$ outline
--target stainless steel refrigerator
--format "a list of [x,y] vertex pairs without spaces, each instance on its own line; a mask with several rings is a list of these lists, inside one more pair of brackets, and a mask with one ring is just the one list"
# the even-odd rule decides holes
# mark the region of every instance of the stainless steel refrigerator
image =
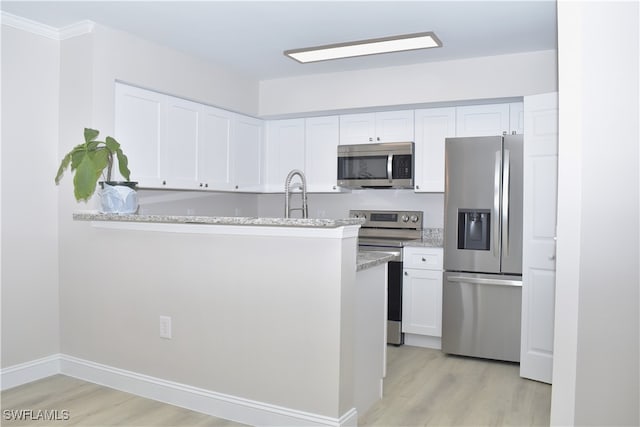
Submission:
[[522,274],[522,204],[523,182],[522,174],[523,152],[523,135],[506,135],[502,136],[447,138],[445,142],[445,210],[442,350],[446,353],[518,362],[520,358],[520,337]]

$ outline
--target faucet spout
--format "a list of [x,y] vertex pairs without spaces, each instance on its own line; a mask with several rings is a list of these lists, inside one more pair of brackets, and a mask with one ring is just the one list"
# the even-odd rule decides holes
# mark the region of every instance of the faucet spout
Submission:
[[[302,218],[308,218],[307,196],[306,185],[306,179],[304,174],[301,170],[293,169],[288,174],[285,180],[285,218],[290,218],[291,211],[296,210],[302,210]],[[301,207],[297,208],[290,208],[290,190],[293,188],[291,184],[292,180],[296,175],[300,177],[301,183],[297,184],[297,187],[302,189],[302,203]]]

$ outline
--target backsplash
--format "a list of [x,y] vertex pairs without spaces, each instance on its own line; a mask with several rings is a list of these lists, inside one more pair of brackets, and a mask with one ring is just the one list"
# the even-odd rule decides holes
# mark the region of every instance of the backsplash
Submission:
[[[218,192],[149,190],[139,190],[140,214],[155,215],[237,216],[250,217],[284,217],[284,194],[226,193]],[[349,210],[356,209],[381,210],[418,210],[424,212],[423,228],[443,228],[444,216],[444,193],[416,193],[411,190],[355,190],[349,193],[308,193],[309,218],[339,219],[348,217]],[[300,194],[294,192],[291,196],[291,206],[297,206],[300,202]],[[294,212],[294,217],[300,213]]]

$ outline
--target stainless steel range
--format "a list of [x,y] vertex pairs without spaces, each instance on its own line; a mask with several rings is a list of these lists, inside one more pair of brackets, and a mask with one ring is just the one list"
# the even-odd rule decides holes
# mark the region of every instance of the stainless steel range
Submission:
[[404,341],[404,336],[402,332],[402,248],[406,242],[422,239],[423,217],[423,212],[419,211],[360,210],[350,210],[350,217],[366,219],[359,232],[359,250],[382,252],[394,254],[395,258],[388,265],[388,315],[387,340],[388,344],[401,345]]

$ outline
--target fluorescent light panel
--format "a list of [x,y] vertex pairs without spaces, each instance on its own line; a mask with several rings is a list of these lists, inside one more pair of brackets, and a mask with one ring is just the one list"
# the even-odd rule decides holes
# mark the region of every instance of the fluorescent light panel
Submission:
[[304,63],[344,58],[377,54],[430,48],[441,47],[442,43],[433,32],[420,33],[352,42],[328,45],[301,49],[288,50],[283,53],[299,62]]

